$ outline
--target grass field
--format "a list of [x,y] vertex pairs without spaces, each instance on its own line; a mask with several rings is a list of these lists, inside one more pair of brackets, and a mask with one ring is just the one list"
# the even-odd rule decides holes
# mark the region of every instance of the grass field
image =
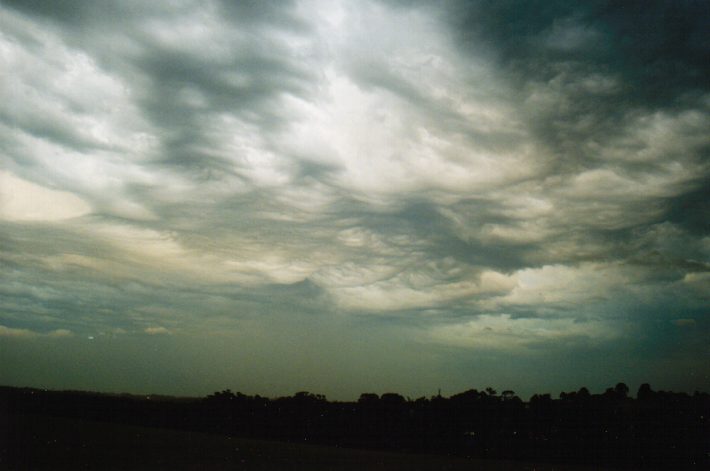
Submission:
[[346,470],[382,471],[387,470],[514,471],[531,470],[586,470],[597,469],[592,467],[572,467],[553,465],[535,465],[516,462],[477,460],[447,457],[346,449],[311,445],[238,439],[218,435],[40,416],[20,416],[5,424],[3,452],[0,469],[35,470],[184,470],[291,470],[295,471]]

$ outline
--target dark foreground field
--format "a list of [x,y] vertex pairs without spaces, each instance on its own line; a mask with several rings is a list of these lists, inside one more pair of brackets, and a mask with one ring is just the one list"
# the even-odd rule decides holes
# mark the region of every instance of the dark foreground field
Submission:
[[179,431],[37,415],[13,416],[12,423],[4,423],[3,452],[0,469],[19,470],[161,470],[189,469],[202,470],[369,470],[466,470],[470,471],[537,470],[589,470],[598,468],[534,464],[504,461],[495,461],[357,450],[301,444],[239,439],[204,433]]

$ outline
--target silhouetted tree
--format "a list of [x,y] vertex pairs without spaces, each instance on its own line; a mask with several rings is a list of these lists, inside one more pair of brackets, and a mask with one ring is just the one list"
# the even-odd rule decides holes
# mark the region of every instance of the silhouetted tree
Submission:
[[383,405],[390,406],[399,406],[403,405],[406,401],[402,395],[395,393],[385,393],[381,395],[380,400]]
[[652,399],[654,394],[652,390],[650,385],[647,383],[643,383],[639,388],[637,394],[637,399],[642,401],[646,401]]
[[379,397],[377,394],[371,393],[364,393],[362,394],[361,394],[358,400],[359,405],[360,404],[375,404],[379,402]]
[[617,397],[621,399],[625,399],[628,397],[629,389],[629,388],[625,383],[621,382],[615,386],[614,391]]

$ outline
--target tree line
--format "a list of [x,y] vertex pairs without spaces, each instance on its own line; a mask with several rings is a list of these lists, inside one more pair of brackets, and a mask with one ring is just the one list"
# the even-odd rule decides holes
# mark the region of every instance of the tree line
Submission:
[[561,393],[555,399],[549,394],[536,394],[525,402],[511,390],[473,389],[446,397],[439,395],[410,399],[396,393],[364,393],[356,402],[328,401],[325,396],[302,391],[288,397],[270,398],[223,390],[202,398],[178,398],[159,396],[114,395],[72,391],[52,391],[24,388],[0,387],[0,410],[8,411],[10,425],[28,414],[50,415],[226,434],[239,437],[324,444],[334,446],[445,454],[481,458],[512,459],[666,469],[699,468],[710,465],[710,394],[697,392],[692,394],[653,390],[648,384],[641,385],[634,399],[623,382],[599,394],[591,394],[587,388]]

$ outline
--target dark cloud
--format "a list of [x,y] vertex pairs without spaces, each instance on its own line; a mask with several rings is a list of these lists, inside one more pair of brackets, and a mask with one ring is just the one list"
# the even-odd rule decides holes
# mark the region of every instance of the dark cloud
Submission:
[[[601,2],[452,2],[452,24],[456,27],[459,47],[476,54],[483,52],[495,59],[506,72],[506,78],[514,84],[520,99],[531,99],[542,88],[554,94],[550,109],[532,108],[531,125],[542,141],[567,162],[572,161],[578,166],[597,166],[604,163],[592,152],[585,152],[583,144],[591,141],[602,142],[621,133],[634,112],[649,113],[659,110],[674,110],[697,107],[708,91],[707,83],[710,36],[704,26],[710,16],[710,9],[705,2]],[[559,171],[569,167],[557,165]]]
[[710,7],[704,2],[687,1],[672,2],[656,1],[609,2],[605,1],[583,2],[474,2],[454,2],[453,10],[463,47],[474,49],[483,46],[512,70],[527,74],[544,75],[554,73],[554,65],[563,62],[578,62],[591,64],[596,70],[618,72],[628,85],[624,90],[624,101],[636,99],[638,103],[652,105],[669,104],[680,95],[707,91],[707,85],[703,78],[708,72],[708,54],[710,39],[705,23],[710,14]]
[[101,17],[116,12],[114,3],[106,1],[102,2],[85,2],[81,0],[64,0],[56,2],[49,0],[38,0],[20,1],[8,0],[7,5],[28,14],[35,15],[71,25],[81,24],[97,17]]

